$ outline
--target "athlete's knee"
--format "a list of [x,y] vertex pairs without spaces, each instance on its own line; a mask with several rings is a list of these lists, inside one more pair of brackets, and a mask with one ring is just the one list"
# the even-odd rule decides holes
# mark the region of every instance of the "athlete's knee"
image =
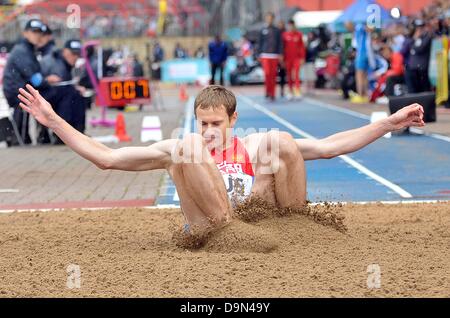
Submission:
[[298,160],[301,155],[296,142],[292,135],[286,132],[280,132],[280,143],[279,148],[280,146],[279,154],[280,152],[280,158],[287,160],[291,159]]
[[292,158],[297,159],[300,154],[295,140],[292,135],[287,132],[273,130],[267,133],[267,148],[272,154],[276,154],[279,158],[284,159],[290,159]]

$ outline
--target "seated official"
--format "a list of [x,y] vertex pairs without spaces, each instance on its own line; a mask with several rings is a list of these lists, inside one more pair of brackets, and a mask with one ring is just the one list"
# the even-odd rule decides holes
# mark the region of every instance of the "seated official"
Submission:
[[85,128],[86,110],[83,98],[80,93],[84,88],[76,85],[73,81],[72,71],[76,62],[80,58],[82,43],[78,40],[68,40],[65,44],[63,49],[59,50],[55,50],[50,54],[44,57],[41,62],[41,67],[43,75],[56,75],[61,78],[61,82],[53,86],[51,94],[47,98],[51,101],[56,113],[64,119],[80,132],[84,132]]

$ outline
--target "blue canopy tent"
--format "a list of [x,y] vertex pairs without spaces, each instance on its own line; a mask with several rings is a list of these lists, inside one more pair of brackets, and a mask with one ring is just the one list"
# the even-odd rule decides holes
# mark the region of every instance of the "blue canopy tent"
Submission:
[[345,9],[341,15],[332,23],[332,27],[335,31],[340,32],[345,31],[345,25],[347,22],[351,22],[354,24],[364,23],[368,23],[375,24],[375,28],[380,28],[385,26],[389,23],[393,21],[393,19],[388,11],[374,0],[355,0],[355,2]]

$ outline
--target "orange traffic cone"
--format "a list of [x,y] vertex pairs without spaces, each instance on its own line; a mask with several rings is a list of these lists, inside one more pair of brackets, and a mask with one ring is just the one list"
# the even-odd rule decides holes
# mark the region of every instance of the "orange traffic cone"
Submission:
[[188,96],[186,92],[186,87],[185,85],[181,85],[180,89],[179,96],[180,101],[184,102],[188,100]]
[[131,141],[131,137],[127,135],[126,128],[126,126],[123,114],[121,113],[120,112],[117,116],[116,123],[116,128],[115,135],[121,143],[122,142],[127,142]]

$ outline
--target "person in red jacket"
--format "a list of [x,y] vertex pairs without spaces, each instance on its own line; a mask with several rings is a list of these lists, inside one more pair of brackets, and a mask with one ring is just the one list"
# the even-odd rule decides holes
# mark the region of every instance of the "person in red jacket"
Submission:
[[375,102],[378,98],[384,95],[387,96],[394,96],[394,88],[395,84],[404,82],[404,72],[405,72],[403,55],[399,52],[394,52],[390,46],[387,45],[382,48],[381,54],[388,62],[390,66],[387,72],[379,77],[377,83],[376,87],[372,93],[371,102]]
[[300,85],[301,85],[300,78],[300,69],[305,60],[306,53],[305,46],[303,40],[303,35],[300,31],[296,30],[295,24],[294,20],[289,20],[287,28],[287,31],[283,32],[282,37],[284,52],[284,60],[288,82],[289,88],[292,96],[299,97],[301,96]]

